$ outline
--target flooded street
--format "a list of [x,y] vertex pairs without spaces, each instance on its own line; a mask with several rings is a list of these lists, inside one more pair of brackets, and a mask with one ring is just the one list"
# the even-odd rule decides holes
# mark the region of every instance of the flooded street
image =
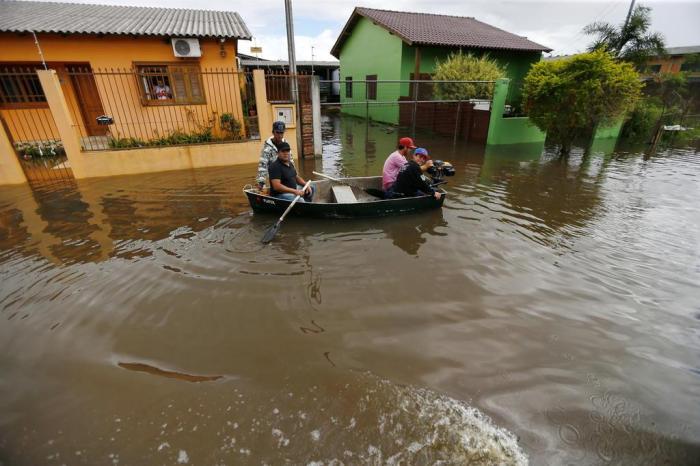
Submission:
[[[671,149],[647,158],[637,150],[617,150],[603,142],[586,158],[578,152],[566,161],[528,146],[484,153],[483,146],[452,146],[452,140],[415,137],[436,158],[452,161],[456,169],[443,210],[407,216],[365,220],[315,220],[289,217],[273,242],[263,248],[259,239],[275,217],[253,215],[240,188],[254,179],[255,165],[89,180],[32,191],[29,187],[0,187],[0,459],[1,465],[184,464],[443,464],[697,464],[700,451],[700,155],[694,150]],[[358,175],[378,175],[398,136],[390,127],[366,126],[362,120],[326,118],[324,158],[304,162],[303,172]]]

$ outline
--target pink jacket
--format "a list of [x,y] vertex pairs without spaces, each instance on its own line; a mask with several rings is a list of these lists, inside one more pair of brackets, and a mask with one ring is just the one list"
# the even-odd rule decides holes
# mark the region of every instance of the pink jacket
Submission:
[[397,151],[391,153],[385,162],[383,169],[382,184],[383,189],[386,190],[395,182],[399,171],[407,162],[406,158]]

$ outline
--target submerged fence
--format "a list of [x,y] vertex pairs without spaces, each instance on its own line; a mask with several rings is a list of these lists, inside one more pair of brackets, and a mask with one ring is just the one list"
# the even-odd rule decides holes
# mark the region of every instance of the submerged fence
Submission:
[[336,83],[340,84],[340,103],[322,103],[323,107],[340,106],[343,113],[408,128],[414,133],[419,129],[464,140],[485,141],[487,136],[490,111],[496,81],[449,81],[422,79],[418,80],[383,80],[371,79],[357,80],[349,77],[339,81],[321,81],[331,85]]

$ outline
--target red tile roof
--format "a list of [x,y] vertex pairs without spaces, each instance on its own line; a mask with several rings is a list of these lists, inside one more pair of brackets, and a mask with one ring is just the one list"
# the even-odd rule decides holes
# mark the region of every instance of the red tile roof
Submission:
[[531,41],[524,37],[516,35],[469,17],[454,16],[423,13],[403,12],[356,7],[332,49],[331,54],[338,58],[343,44],[350,34],[352,29],[360,17],[364,17],[398,36],[409,45],[431,45],[453,47],[550,52],[550,48]]

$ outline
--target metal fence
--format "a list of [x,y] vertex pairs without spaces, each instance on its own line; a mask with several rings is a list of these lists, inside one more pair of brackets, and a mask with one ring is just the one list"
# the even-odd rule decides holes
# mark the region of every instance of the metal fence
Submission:
[[277,74],[273,73],[265,75],[266,91],[268,101],[274,103],[287,103],[293,101],[293,92],[295,81],[298,88],[300,103],[311,103],[311,82],[312,76],[299,74],[298,75],[284,74]]
[[142,147],[239,141],[259,138],[252,75],[231,69],[206,69],[184,66],[155,66],[149,65],[130,69],[93,70],[82,67],[68,67],[66,71],[71,86],[66,98],[81,136],[81,142],[84,150],[124,149]]
[[369,120],[387,123],[410,129],[411,133],[423,130],[464,140],[482,141],[486,140],[492,98],[495,87],[495,81],[455,81],[423,79],[419,80],[382,80],[370,79],[358,80],[348,78],[338,81],[321,81],[331,85],[336,83],[340,84],[340,103],[321,103],[324,108],[339,106],[342,113],[353,115]]

